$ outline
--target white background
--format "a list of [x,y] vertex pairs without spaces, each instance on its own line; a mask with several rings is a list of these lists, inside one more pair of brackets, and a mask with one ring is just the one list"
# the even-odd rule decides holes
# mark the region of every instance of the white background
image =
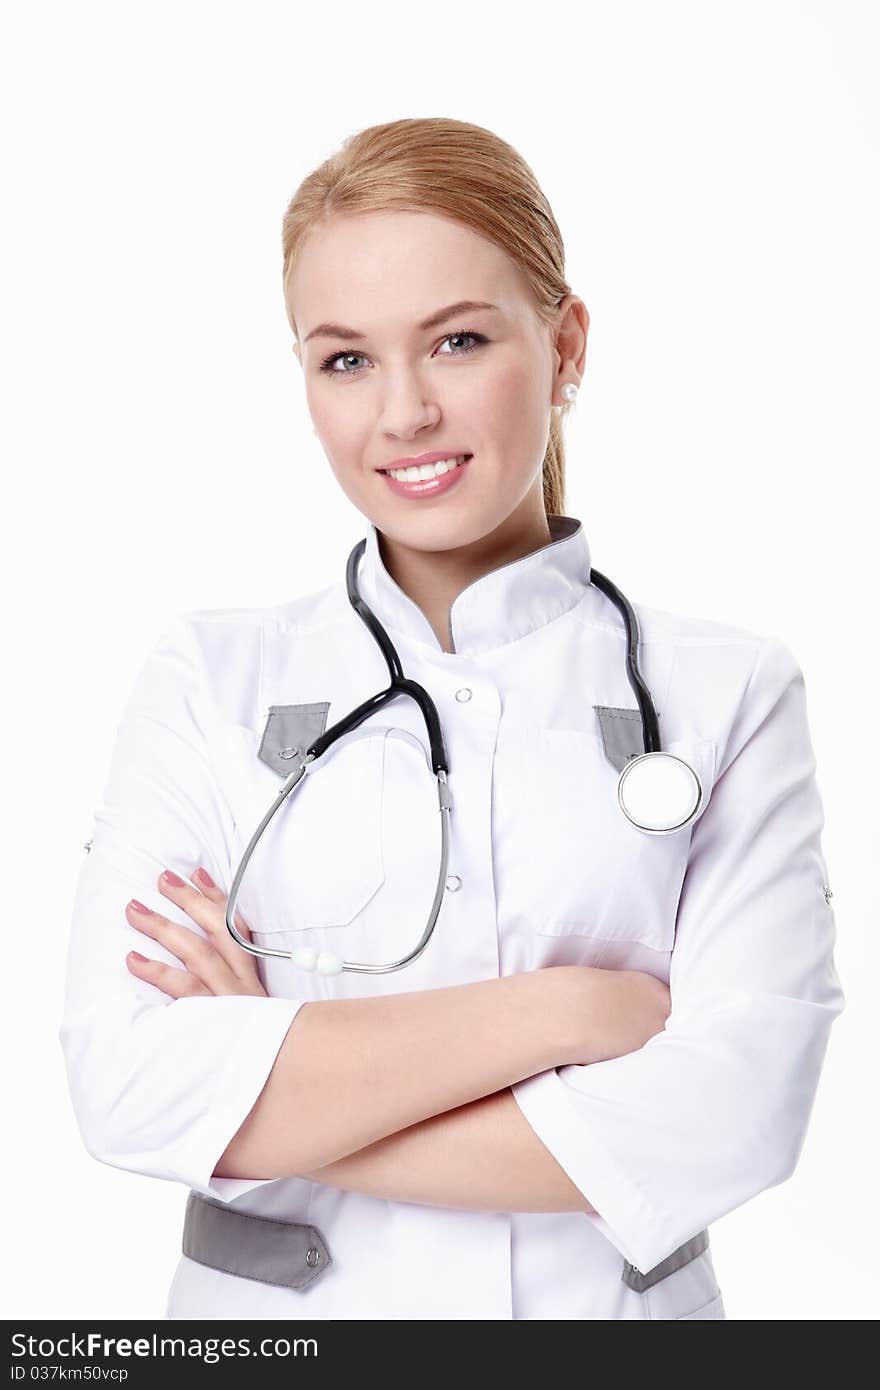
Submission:
[[174,614],[191,608],[277,604],[342,578],[347,554],[368,524],[340,492],[312,429],[281,298],[280,216],[297,183],[357,128],[406,116],[448,115],[487,126],[519,149],[542,182],[567,242],[567,278],[591,311],[586,378],[568,426],[568,513],[583,519],[595,563],[635,601],[781,636],[803,665],[826,821],[825,840],[847,1009],[835,1025],[809,1133],[796,1175],[712,1226],[713,1255],[730,1319],[865,1319],[878,1315],[878,889],[877,724],[878,208],[878,6],[865,0],[694,3],[462,4],[94,3],[30,4],[7,16],[0,46],[3,153],[4,617],[4,765],[3,1244],[4,1316],[28,1318],[160,1317],[179,1249],[185,1189],[96,1164],[80,1144],[57,1039],[71,898],[123,705],[135,671]]

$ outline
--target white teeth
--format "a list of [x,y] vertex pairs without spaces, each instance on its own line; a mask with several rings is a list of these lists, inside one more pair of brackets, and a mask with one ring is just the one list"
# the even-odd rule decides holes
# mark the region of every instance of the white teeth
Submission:
[[419,466],[413,466],[403,469],[387,470],[392,478],[404,481],[419,481],[439,476],[463,463],[468,455]]

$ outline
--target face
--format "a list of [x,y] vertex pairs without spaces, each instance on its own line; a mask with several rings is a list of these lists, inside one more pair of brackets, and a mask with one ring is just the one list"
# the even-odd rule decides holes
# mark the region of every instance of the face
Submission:
[[[334,474],[350,501],[385,535],[408,547],[438,551],[472,544],[504,527],[510,518],[543,517],[542,468],[553,404],[560,404],[563,383],[580,384],[588,318],[581,302],[569,295],[559,308],[560,333],[539,320],[527,285],[514,263],[496,245],[456,222],[430,214],[393,211],[332,218],[308,235],[286,287],[287,311],[298,332],[294,350],[303,368],[309,412]],[[426,453],[439,453],[444,459],[470,454],[469,462],[444,478],[452,484],[416,497],[399,494],[381,470]],[[422,324],[440,310],[467,300],[493,306],[458,310],[429,325]]]

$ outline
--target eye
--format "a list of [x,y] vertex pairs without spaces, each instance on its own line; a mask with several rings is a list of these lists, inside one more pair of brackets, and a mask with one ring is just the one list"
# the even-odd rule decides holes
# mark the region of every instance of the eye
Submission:
[[342,353],[340,352],[329,356],[322,361],[320,365],[320,370],[328,374],[335,375],[352,375],[363,369],[357,368],[354,373],[346,370],[338,371],[334,371],[336,361],[348,362],[361,356],[360,354],[352,353]]
[[466,331],[460,331],[453,334],[448,335],[441,341],[448,342],[457,339],[469,338],[474,340],[474,346],[466,347],[458,350],[452,354],[440,354],[443,355],[460,355],[463,353],[474,351],[475,347],[487,342],[488,340],[482,335]]
[[[360,375],[364,368],[357,366],[351,369],[345,366],[337,369],[336,363],[349,363],[353,361],[366,360],[363,354],[338,352],[323,359],[320,365],[320,370],[327,375],[339,377]],[[441,344],[458,339],[472,339],[472,345],[457,348],[450,352],[438,354],[457,357],[473,351],[489,342],[485,335],[471,331],[461,330],[447,335],[441,340]]]

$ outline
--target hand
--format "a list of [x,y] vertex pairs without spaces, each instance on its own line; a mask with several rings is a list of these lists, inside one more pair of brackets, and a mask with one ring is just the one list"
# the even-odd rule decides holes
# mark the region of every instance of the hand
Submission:
[[581,974],[582,1020],[582,1039],[577,1060],[582,1065],[619,1057],[641,1049],[650,1038],[663,1031],[671,1008],[671,996],[668,988],[663,982],[647,972],[596,967],[574,967]]
[[[129,971],[138,978],[154,985],[173,998],[227,995],[267,996],[257,972],[257,958],[238,945],[230,934],[225,921],[227,897],[200,867],[191,876],[200,887],[192,886],[167,870],[156,880],[159,892],[184,911],[207,934],[207,938],[153,911],[139,911],[134,899],[126,906],[126,919],[131,926],[151,937],[188,967],[182,970],[155,959],[147,959],[132,953],[125,958]],[[251,941],[250,931],[236,910],[234,922],[244,940]]]

